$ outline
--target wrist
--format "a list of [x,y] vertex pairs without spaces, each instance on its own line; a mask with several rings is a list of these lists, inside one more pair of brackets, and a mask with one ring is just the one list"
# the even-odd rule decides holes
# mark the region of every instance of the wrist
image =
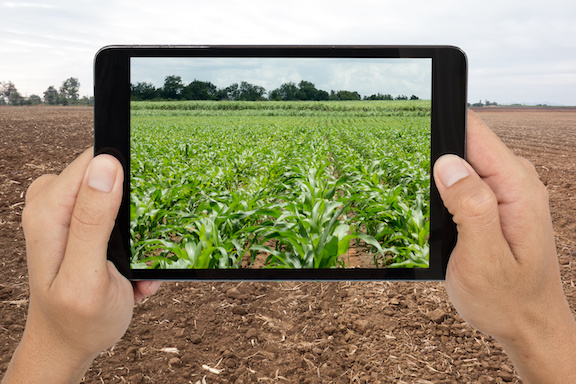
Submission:
[[24,383],[30,384],[39,383],[79,383],[97,355],[89,356],[83,356],[76,353],[72,350],[66,348],[45,335],[32,331],[27,327],[21,341],[16,350],[11,360],[3,380],[1,384]]
[[515,333],[497,339],[510,358],[525,384],[536,383],[569,383],[576,382],[576,367],[574,363],[576,359],[576,322],[567,303],[564,298],[563,304],[555,307],[556,311],[541,311],[537,313],[528,314],[524,313],[520,320],[516,321]]

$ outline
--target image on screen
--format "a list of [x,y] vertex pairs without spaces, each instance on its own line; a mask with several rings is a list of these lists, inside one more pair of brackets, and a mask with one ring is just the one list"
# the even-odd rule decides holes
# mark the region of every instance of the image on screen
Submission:
[[394,268],[429,268],[432,59],[334,58],[227,58],[205,57],[169,58],[133,58],[130,65],[131,100],[130,155],[131,269],[205,269]]

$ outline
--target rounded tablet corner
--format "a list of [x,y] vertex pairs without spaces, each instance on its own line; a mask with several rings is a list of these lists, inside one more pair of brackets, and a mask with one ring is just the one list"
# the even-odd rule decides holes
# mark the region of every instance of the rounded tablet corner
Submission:
[[95,63],[110,51],[115,46],[109,45],[107,46],[101,47],[95,54],[94,59],[94,63]]
[[464,50],[457,46],[450,46],[446,47],[449,48],[455,55],[460,56],[461,59],[466,66],[468,62],[468,58],[466,53]]
[[95,54],[94,59],[94,65],[95,69],[97,67],[97,63],[103,60],[109,59],[109,56],[114,54],[113,52],[126,48],[125,46],[113,45],[102,46]]
[[128,164],[125,157],[121,151],[117,148],[111,147],[104,147],[100,148],[94,147],[94,156],[97,156],[103,154],[108,154],[114,157],[120,162],[124,169],[125,171],[127,168],[127,164]]

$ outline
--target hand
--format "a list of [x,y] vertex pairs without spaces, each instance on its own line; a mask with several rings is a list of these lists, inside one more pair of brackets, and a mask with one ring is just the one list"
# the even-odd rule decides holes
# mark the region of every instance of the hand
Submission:
[[4,382],[79,382],[93,360],[101,350],[108,348],[121,338],[130,324],[134,301],[156,292],[159,283],[139,282],[134,286],[118,272],[112,263],[106,260],[107,247],[122,197],[123,171],[119,162],[109,154],[92,158],[92,150],[88,150],[62,172],[60,176],[46,175],[33,182],[26,195],[26,204],[23,214],[23,227],[26,239],[30,288],[30,301],[28,318],[22,340],[5,375]]
[[463,318],[474,327],[498,340],[509,355],[525,383],[570,382],[576,379],[576,326],[562,288],[546,188],[541,182],[533,166],[526,160],[515,156],[473,112],[468,113],[467,147],[468,163],[453,154],[440,157],[434,167],[434,178],[445,205],[452,214],[458,230],[458,241],[449,261],[445,285],[452,303]]

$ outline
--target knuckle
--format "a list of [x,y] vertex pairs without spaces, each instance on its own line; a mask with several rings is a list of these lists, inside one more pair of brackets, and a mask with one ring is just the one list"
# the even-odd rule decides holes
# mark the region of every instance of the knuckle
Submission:
[[477,219],[492,218],[494,214],[498,204],[495,196],[489,188],[481,188],[483,187],[468,190],[461,200],[459,206],[461,213],[467,217]]
[[38,228],[42,228],[45,224],[46,218],[46,214],[47,206],[43,202],[38,199],[34,199],[30,200],[27,199],[26,203],[23,209],[21,221],[22,221],[22,227],[25,233],[34,231]]
[[522,168],[518,173],[523,176],[522,179],[523,182],[530,185],[537,184],[541,184],[540,177],[534,165],[527,159],[522,157],[518,157],[518,159]]
[[100,233],[104,223],[106,223],[107,219],[106,215],[99,207],[94,207],[78,206],[74,209],[71,223],[70,230],[78,239],[89,241],[93,240],[96,235]]
[[[57,302],[55,306],[61,309],[65,313],[73,314],[75,318],[84,319],[92,319],[97,317],[106,303],[105,284],[94,278],[83,276],[83,278],[77,275],[73,276],[69,276],[62,280],[66,282],[57,288],[59,288],[55,295]],[[73,289],[73,287],[84,287],[81,289]]]
[[30,226],[34,221],[34,217],[35,219],[38,215],[33,206],[29,203],[30,204],[26,204],[22,212],[22,226],[24,231],[26,232],[27,228],[30,228]]
[[63,312],[68,313],[72,315],[78,319],[91,319],[98,315],[100,308],[94,301],[96,301],[89,296],[83,295],[79,295],[77,291],[71,291],[67,295],[63,295],[60,299],[59,305]]
[[518,157],[519,160],[525,171],[523,174],[523,177],[521,181],[522,188],[524,188],[531,191],[531,196],[536,197],[540,201],[548,201],[549,197],[548,191],[545,185],[541,180],[539,175],[534,165],[528,160],[522,157]]
[[60,196],[56,196],[53,188],[51,188],[51,184],[58,176],[51,174],[47,174],[39,177],[33,181],[26,191],[25,200],[25,205],[22,214],[22,226],[26,232],[26,228],[40,228],[45,226],[48,220],[53,222],[55,217],[61,219],[68,211],[66,203]]
[[527,159],[523,157],[519,156],[517,158],[523,167],[531,173],[536,175],[537,173],[536,169],[532,163]]
[[46,189],[46,187],[58,176],[51,174],[45,174],[35,179],[30,185],[27,190],[25,197],[26,204],[28,204],[36,199],[40,193]]
[[549,193],[547,188],[542,182],[538,180],[535,185],[534,188],[535,191],[541,199],[547,202],[549,201]]

